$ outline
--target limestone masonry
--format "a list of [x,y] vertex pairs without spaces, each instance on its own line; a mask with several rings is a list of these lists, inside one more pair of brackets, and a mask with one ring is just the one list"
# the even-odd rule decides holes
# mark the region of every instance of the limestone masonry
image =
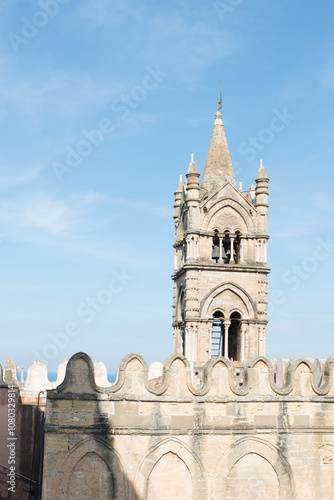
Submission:
[[94,362],[83,352],[60,364],[57,382],[48,382],[46,366],[38,360],[30,365],[26,381],[18,382],[16,364],[9,359],[0,380],[1,498],[6,498],[6,429],[8,385],[16,394],[19,418],[17,428],[18,441],[25,449],[18,462],[16,499],[64,500],[334,500],[334,357],[327,360],[308,359],[270,360],[265,359],[267,316],[267,242],[268,177],[261,161],[255,185],[246,192],[236,185],[220,110],[216,117],[201,184],[197,167],[192,156],[185,182],[180,181],[175,192],[175,251],[173,319],[174,353],[163,363],[152,363],[149,367],[139,355],[129,354],[118,366],[116,382],[108,383],[106,367],[100,362]]
[[174,286],[174,352],[184,354],[193,365],[199,368],[213,356],[221,355],[240,363],[253,356],[265,354],[267,290],[267,240],[268,178],[262,164],[256,179],[256,189],[253,185],[247,194],[241,188],[237,190],[222,120],[222,113],[217,111],[201,185],[198,180],[199,176],[193,157],[186,175],[187,181],[183,184],[181,179],[175,193],[174,216],[176,228]]

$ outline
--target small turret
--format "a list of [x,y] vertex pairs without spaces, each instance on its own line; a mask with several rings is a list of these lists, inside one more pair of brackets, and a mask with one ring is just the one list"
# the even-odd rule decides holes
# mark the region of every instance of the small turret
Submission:
[[187,201],[190,215],[189,220],[189,225],[188,229],[198,229],[199,219],[199,190],[200,192],[199,179],[200,174],[198,172],[196,164],[194,161],[194,156],[192,153],[191,157],[191,161],[189,165],[188,171],[186,175],[187,179]]
[[255,192],[256,198],[255,205],[258,211],[258,230],[264,234],[267,234],[267,210],[269,206],[268,201],[269,192],[268,189],[268,184],[269,180],[267,176],[265,168],[263,166],[263,161],[262,159],[256,180],[256,188]]
[[188,171],[186,175],[187,179],[187,199],[189,207],[197,207],[199,202],[199,178],[200,174],[198,172],[196,164],[194,161],[194,156],[192,153],[191,157],[191,161],[189,165]]
[[174,194],[175,195],[175,199],[174,206],[175,210],[173,218],[175,219],[175,225],[177,225],[180,217],[180,211],[184,195],[184,186],[182,180],[182,175],[180,175],[180,180],[177,186],[177,188]]

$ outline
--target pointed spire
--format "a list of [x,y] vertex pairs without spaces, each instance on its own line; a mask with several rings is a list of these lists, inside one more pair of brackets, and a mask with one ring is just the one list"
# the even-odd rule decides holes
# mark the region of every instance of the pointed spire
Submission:
[[190,173],[194,173],[198,174],[198,172],[196,164],[194,160],[194,154],[191,154],[191,162],[189,163],[188,174]]
[[215,115],[215,120],[210,144],[202,180],[201,187],[210,191],[216,191],[227,181],[236,186],[236,184],[233,169],[222,120],[222,115],[221,111],[217,111]]
[[175,193],[183,192],[183,186],[182,175],[180,175],[180,179],[176,189]]
[[267,178],[267,174],[265,168],[263,166],[263,161],[261,158],[260,163],[260,167],[258,171],[257,178],[258,179],[263,178]]

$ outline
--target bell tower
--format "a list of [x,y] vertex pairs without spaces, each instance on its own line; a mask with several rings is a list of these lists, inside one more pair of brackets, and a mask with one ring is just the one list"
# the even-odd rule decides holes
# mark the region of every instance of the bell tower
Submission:
[[268,179],[262,162],[256,178],[256,187],[252,185],[247,193],[241,187],[237,188],[223,124],[221,111],[217,111],[208,153],[201,182],[199,184],[199,174],[192,154],[185,182],[181,178],[175,193],[174,213],[175,227],[175,253],[173,319],[174,352],[184,354],[196,367],[205,364],[211,357],[223,356],[233,361],[242,362],[254,356],[265,355],[267,316],[267,277],[270,270],[267,265],[267,244],[269,237],[267,233]]

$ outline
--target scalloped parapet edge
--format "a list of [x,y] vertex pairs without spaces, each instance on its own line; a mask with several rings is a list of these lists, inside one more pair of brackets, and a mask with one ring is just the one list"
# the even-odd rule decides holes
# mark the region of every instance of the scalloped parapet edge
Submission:
[[42,361],[35,361],[29,366],[26,379],[23,383],[18,380],[16,363],[11,359],[7,358],[2,380],[3,385],[12,385],[18,388],[21,398],[31,402],[41,394],[45,398],[47,390],[51,398],[74,395],[88,394],[92,397],[110,397],[114,394],[139,398],[147,396],[179,396],[183,397],[204,396],[212,397],[279,396],[311,396],[334,396],[333,374],[334,366],[334,357],[324,360],[309,358],[299,358],[288,360],[269,360],[263,357],[252,358],[241,367],[237,367],[225,358],[219,357],[211,359],[204,367],[201,375],[196,377],[192,366],[184,356],[175,354],[168,357],[164,363],[154,362],[149,366],[140,355],[130,354],[123,358],[117,369],[116,380],[112,383],[108,382],[106,366],[100,361],[93,362],[87,354],[79,352],[72,356],[70,360],[64,360],[59,364],[57,380],[51,383],[48,378],[47,367]]

